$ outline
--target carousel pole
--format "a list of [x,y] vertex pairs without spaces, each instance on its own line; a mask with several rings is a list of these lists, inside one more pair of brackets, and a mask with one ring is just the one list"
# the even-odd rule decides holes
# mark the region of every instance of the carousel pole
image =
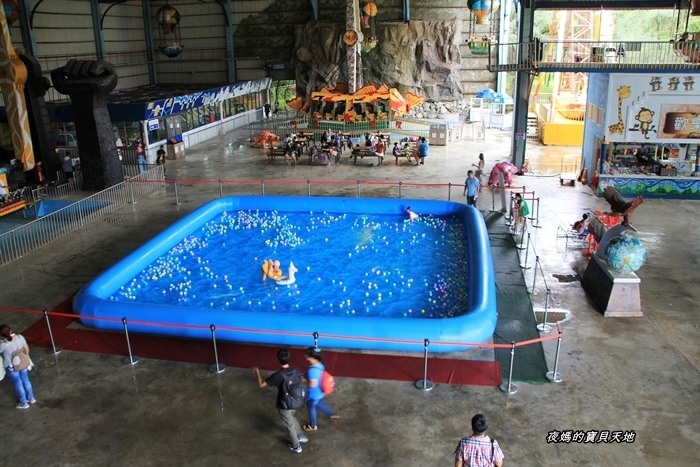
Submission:
[[[362,65],[359,62],[359,45],[360,41],[359,34],[359,23],[358,19],[359,13],[359,0],[347,0],[346,7],[346,35],[350,34],[350,39],[346,41],[346,56],[348,83],[348,93],[352,95],[360,86],[358,82],[358,71]],[[351,32],[355,33],[354,39]]]

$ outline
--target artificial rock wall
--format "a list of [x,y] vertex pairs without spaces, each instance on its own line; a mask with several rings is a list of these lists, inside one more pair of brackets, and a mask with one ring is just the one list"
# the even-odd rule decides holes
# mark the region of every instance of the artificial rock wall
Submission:
[[[362,82],[378,85],[384,83],[402,92],[411,91],[434,101],[455,101],[462,98],[460,44],[462,40],[462,21],[458,19],[443,21],[412,21],[376,24],[378,43],[372,51],[362,53]],[[346,45],[342,42],[343,24],[311,21],[296,27],[294,54],[291,64],[295,67],[298,95],[307,95],[323,86],[334,88],[338,83],[347,82],[347,72],[344,63],[346,59]]]

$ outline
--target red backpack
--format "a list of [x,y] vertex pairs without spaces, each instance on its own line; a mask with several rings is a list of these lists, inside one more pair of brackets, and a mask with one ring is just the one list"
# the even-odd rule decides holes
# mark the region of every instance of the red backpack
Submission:
[[320,387],[324,395],[328,395],[333,393],[335,389],[335,382],[334,378],[328,371],[324,370],[322,373],[320,383]]

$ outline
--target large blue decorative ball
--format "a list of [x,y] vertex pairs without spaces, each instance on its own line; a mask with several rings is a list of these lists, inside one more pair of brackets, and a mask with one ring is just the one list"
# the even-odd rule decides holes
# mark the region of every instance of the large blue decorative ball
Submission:
[[609,266],[614,270],[618,272],[622,272],[631,273],[635,272],[643,266],[647,258],[647,251],[643,244],[634,236],[623,234],[612,239],[605,248],[605,252]]

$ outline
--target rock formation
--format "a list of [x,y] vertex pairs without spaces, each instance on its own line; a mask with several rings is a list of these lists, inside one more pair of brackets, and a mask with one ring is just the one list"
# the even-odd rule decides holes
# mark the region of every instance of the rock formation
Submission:
[[[460,76],[461,57],[459,47],[462,36],[462,20],[456,19],[447,21],[415,21],[391,23],[377,23],[376,28],[378,43],[375,48],[362,54],[363,83],[384,84],[395,87],[402,93],[409,91],[425,96],[427,100],[457,101],[463,97]],[[338,83],[347,82],[345,59],[345,46],[341,39],[343,31],[342,25],[325,22],[308,22],[295,29],[295,54],[292,58],[292,63],[295,68],[298,94],[306,96],[324,86],[334,88]]]

